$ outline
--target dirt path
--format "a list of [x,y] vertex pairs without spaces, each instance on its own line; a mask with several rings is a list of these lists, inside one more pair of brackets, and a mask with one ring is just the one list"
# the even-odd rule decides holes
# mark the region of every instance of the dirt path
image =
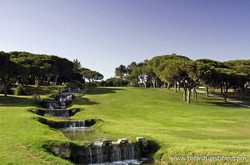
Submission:
[[[227,101],[236,105],[243,106],[243,107],[250,108],[250,105],[248,105],[243,101],[238,100],[230,98],[227,98]],[[224,100],[224,98],[220,96],[214,94],[210,94],[208,95],[219,99]]]
[[[250,108],[250,105],[247,104],[243,101],[238,100],[230,98],[227,98],[227,101],[230,103],[241,106],[248,108]],[[209,94],[209,97],[213,97],[219,99],[224,100],[224,98],[218,95],[214,94]],[[197,90],[198,93],[205,94],[205,91],[203,91]]]

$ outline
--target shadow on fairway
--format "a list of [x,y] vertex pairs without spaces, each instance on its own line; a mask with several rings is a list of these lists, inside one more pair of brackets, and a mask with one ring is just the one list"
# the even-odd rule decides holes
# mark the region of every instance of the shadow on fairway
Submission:
[[16,106],[20,107],[31,106],[31,99],[27,98],[12,96],[14,95],[10,95],[6,97],[2,96],[0,96],[0,107],[7,106]]
[[241,108],[242,106],[228,102],[225,102],[221,100],[209,98],[209,99],[206,104],[206,106],[218,106],[228,108]]
[[116,91],[121,90],[126,90],[122,88],[112,88],[106,87],[108,88],[90,88],[87,93],[88,94],[90,95],[101,94],[116,93]]
[[226,102],[212,102],[213,105],[214,103],[214,105],[223,107],[228,108],[237,108],[242,107],[242,106],[234,104],[229,102],[225,103]]
[[155,140],[150,140],[148,141],[149,143],[150,148],[150,152],[153,156],[161,147],[157,141]]
[[81,97],[83,98],[81,98],[74,100],[73,99],[73,104],[71,105],[89,105],[100,104],[97,102],[91,101],[87,98]]

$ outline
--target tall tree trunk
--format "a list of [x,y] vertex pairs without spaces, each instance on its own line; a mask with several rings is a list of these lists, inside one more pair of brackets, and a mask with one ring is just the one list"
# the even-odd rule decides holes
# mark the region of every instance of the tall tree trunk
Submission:
[[154,79],[152,80],[153,88],[156,88],[156,80]]
[[147,88],[147,85],[145,81],[144,82],[143,80],[144,88]]
[[50,86],[50,79],[52,78],[47,77],[46,82],[47,86]]
[[42,79],[39,78],[37,81],[37,87],[41,87],[42,83]]
[[8,82],[4,83],[4,96],[7,97],[8,87],[8,83],[6,83]]
[[156,88],[156,79],[152,77],[151,81],[152,85],[152,88]]
[[183,101],[187,101],[187,88],[184,88],[183,97]]
[[41,81],[43,80],[39,77],[35,77],[35,86],[36,84],[38,88],[39,87],[41,86]]
[[224,102],[227,103],[227,97],[228,96],[224,95]]
[[57,85],[57,81],[59,76],[57,75],[56,75],[53,80],[53,86],[56,86]]
[[23,78],[25,79],[25,86],[27,90],[28,84],[28,78],[27,77]]
[[241,87],[239,87],[241,97],[242,96],[244,96],[245,91],[245,87],[243,86]]
[[208,91],[208,86],[206,86],[206,98],[210,97],[209,96]]
[[221,94],[222,94],[224,98],[224,101],[226,104],[227,100],[228,87],[226,83],[223,83],[221,86]]
[[187,102],[189,105],[191,98],[191,88],[189,86],[187,93],[188,97],[187,95]]
[[195,86],[193,89],[193,99],[197,100],[197,92]]
[[174,84],[174,91],[177,92],[177,81],[175,81]]
[[224,95],[224,100],[226,104],[227,101],[227,96],[228,90],[226,85]]

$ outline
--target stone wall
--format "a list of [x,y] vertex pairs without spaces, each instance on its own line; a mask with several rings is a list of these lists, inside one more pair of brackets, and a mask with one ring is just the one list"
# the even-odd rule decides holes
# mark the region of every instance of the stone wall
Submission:
[[102,140],[104,141],[94,143],[87,146],[65,145],[66,144],[61,145],[57,145],[51,146],[49,150],[54,154],[70,161],[76,164],[82,163],[83,164],[98,163],[109,162],[135,159],[140,160],[143,158],[149,158],[149,155],[151,151],[150,146],[150,141],[147,141],[145,138],[137,140],[135,143],[129,142],[125,137],[122,141],[120,138],[117,142],[113,142],[110,140]]

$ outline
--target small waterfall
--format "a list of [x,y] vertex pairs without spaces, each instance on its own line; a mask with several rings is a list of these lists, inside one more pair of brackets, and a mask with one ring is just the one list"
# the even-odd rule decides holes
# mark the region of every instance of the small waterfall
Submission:
[[85,121],[74,121],[70,122],[70,123],[69,127],[72,128],[85,127]]
[[117,145],[113,145],[113,161],[117,161],[122,160],[121,153],[121,148]]
[[78,121],[79,127],[85,127],[85,121]]
[[52,110],[54,109],[50,110],[45,110],[45,112],[44,116],[50,116],[63,117],[64,118],[69,117],[69,110],[57,110],[59,109],[55,110],[56,109]]
[[58,148],[56,147],[54,152],[56,155],[63,156],[65,157],[63,158],[68,158],[70,157],[73,163],[77,164],[108,165],[121,165],[138,164],[147,163],[144,161],[150,161],[150,159],[147,159],[150,152],[150,147],[149,149],[148,143],[146,139],[142,137],[137,138],[137,142],[133,143],[129,142],[126,138],[122,139],[120,139],[116,142],[112,142],[111,140],[105,139],[107,140],[97,141],[95,142],[90,144],[86,147],[83,146],[75,148],[70,148],[69,151],[72,151],[66,156],[64,156],[65,154],[65,146],[62,146],[62,150],[58,154]]
[[74,109],[68,109],[70,110],[64,109],[35,109],[30,111],[38,115],[48,117],[58,117],[67,118],[74,115],[76,113],[80,111],[81,110],[76,108]]
[[89,163],[93,164],[92,163],[92,151],[91,147],[88,147],[88,151],[89,159]]
[[97,163],[102,163],[103,161],[103,156],[102,147],[101,146],[97,146],[96,151],[97,159]]
[[74,122],[70,124],[70,128],[72,128],[76,127],[76,126],[75,122]]
[[135,156],[139,153],[136,153],[135,148],[136,145],[139,145],[136,143],[132,143],[128,141],[129,140],[125,138],[123,139],[118,139],[118,141],[117,142],[113,142],[110,140],[106,140],[95,142],[90,146],[89,146],[87,154],[89,159],[88,162],[95,163],[116,162],[124,161],[135,161],[135,159],[139,159],[141,157]]
[[129,144],[129,150],[128,159],[135,159],[135,148],[133,144]]
[[134,145],[130,143],[126,143],[124,144],[120,144],[120,147],[122,155],[122,160],[126,160],[133,159],[135,158]]
[[53,105],[50,101],[47,105],[47,108],[50,110],[54,109]]

